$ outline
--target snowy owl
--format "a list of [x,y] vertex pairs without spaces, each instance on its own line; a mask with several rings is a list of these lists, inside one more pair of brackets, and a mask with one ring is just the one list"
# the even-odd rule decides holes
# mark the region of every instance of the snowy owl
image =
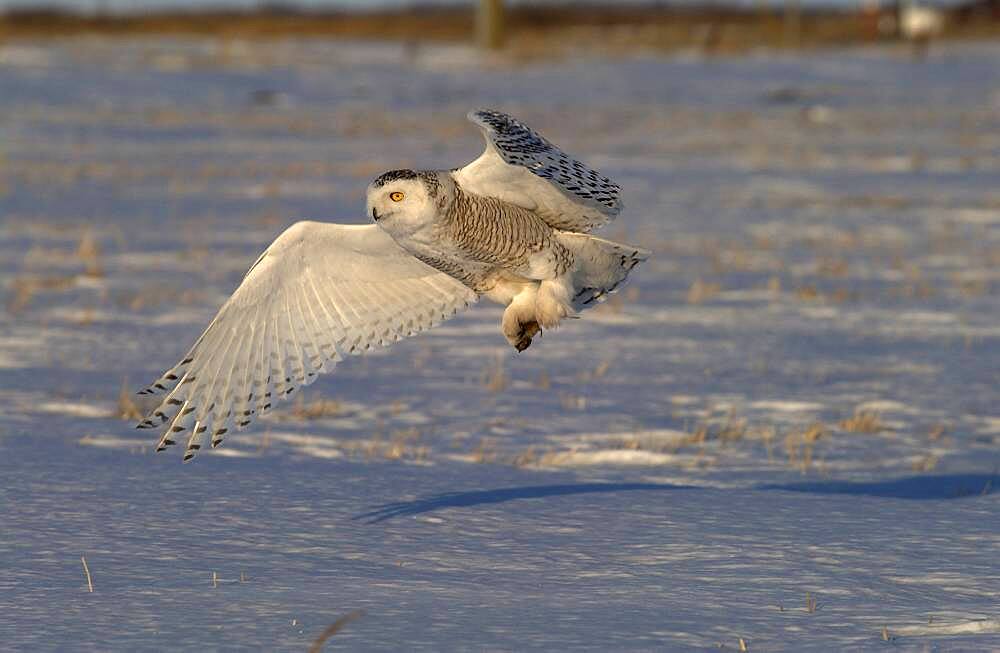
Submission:
[[206,439],[216,448],[233,429],[242,429],[277,403],[334,366],[343,356],[386,345],[434,326],[484,296],[507,307],[500,322],[504,337],[519,351],[526,350],[535,335],[595,304],[614,291],[650,252],[588,235],[621,212],[620,186],[573,159],[516,119],[495,110],[471,111],[468,117],[485,133],[486,152],[465,167],[444,171],[394,170],[377,177],[367,188],[367,212],[375,224],[363,226],[298,222],[281,234],[252,265],[241,283],[185,357],[140,394],[166,394],[161,403],[138,427],[166,429],[156,450],[186,440],[184,460],[191,460]]

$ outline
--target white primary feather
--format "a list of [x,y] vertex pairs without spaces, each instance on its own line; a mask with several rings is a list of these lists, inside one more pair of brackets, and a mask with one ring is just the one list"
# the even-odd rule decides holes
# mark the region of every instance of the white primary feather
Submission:
[[615,218],[621,211],[620,187],[605,176],[573,158],[513,117],[497,111],[479,110],[468,113],[468,119],[482,128],[486,141],[486,150],[479,158],[452,173],[462,190],[479,195],[498,198],[534,212],[553,228],[576,232],[588,232]]
[[230,430],[247,426],[254,418],[269,411],[277,400],[312,382],[318,374],[330,370],[345,354],[358,354],[377,345],[386,346],[404,337],[426,330],[476,301],[478,295],[458,281],[413,258],[377,225],[357,226],[301,222],[292,225],[264,252],[183,360],[139,394],[167,393],[160,405],[137,426],[144,428],[166,427],[157,450],[186,438],[185,461],[193,457],[207,435],[216,447]]

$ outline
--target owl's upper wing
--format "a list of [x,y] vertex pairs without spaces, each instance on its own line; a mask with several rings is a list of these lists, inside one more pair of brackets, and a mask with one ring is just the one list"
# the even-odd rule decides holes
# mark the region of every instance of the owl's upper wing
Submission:
[[376,345],[385,346],[435,325],[476,300],[476,294],[456,280],[420,262],[397,245],[380,227],[298,222],[286,230],[263,253],[183,360],[139,394],[167,393],[161,404],[137,427],[166,427],[158,451],[182,438],[186,440],[185,460],[192,458],[207,433],[215,447],[233,427],[242,428],[300,386],[310,384],[320,372],[329,371],[345,354],[357,354]]
[[578,232],[588,232],[615,218],[621,210],[620,187],[609,179],[569,156],[525,125],[507,114],[491,110],[479,110],[468,113],[468,119],[482,128],[486,141],[486,149],[480,157],[453,174],[462,189],[480,195],[496,197],[533,211],[554,228]]

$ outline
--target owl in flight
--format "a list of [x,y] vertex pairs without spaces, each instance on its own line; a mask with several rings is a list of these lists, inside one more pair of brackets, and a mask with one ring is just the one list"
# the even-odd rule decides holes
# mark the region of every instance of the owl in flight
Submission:
[[166,428],[156,450],[185,441],[184,461],[191,460],[206,439],[216,448],[233,429],[241,429],[349,354],[359,354],[377,345],[385,346],[438,324],[484,296],[507,307],[500,322],[504,337],[519,352],[529,348],[533,337],[602,300],[625,280],[631,270],[650,255],[646,250],[592,236],[589,232],[615,218],[621,209],[620,186],[569,156],[522,123],[501,112],[480,109],[467,116],[485,133],[486,151],[463,168],[440,171],[392,170],[376,178],[367,189],[367,212],[375,224],[361,226],[305,222],[294,223],[265,250],[185,357],[140,394],[165,394],[163,401],[137,428]]

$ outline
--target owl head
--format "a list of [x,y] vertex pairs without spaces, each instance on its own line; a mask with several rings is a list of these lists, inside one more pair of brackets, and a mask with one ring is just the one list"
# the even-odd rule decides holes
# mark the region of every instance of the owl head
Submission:
[[367,191],[367,212],[377,224],[394,236],[405,236],[410,235],[436,222],[450,189],[446,187],[447,181],[438,173],[403,169],[386,172],[370,182]]

